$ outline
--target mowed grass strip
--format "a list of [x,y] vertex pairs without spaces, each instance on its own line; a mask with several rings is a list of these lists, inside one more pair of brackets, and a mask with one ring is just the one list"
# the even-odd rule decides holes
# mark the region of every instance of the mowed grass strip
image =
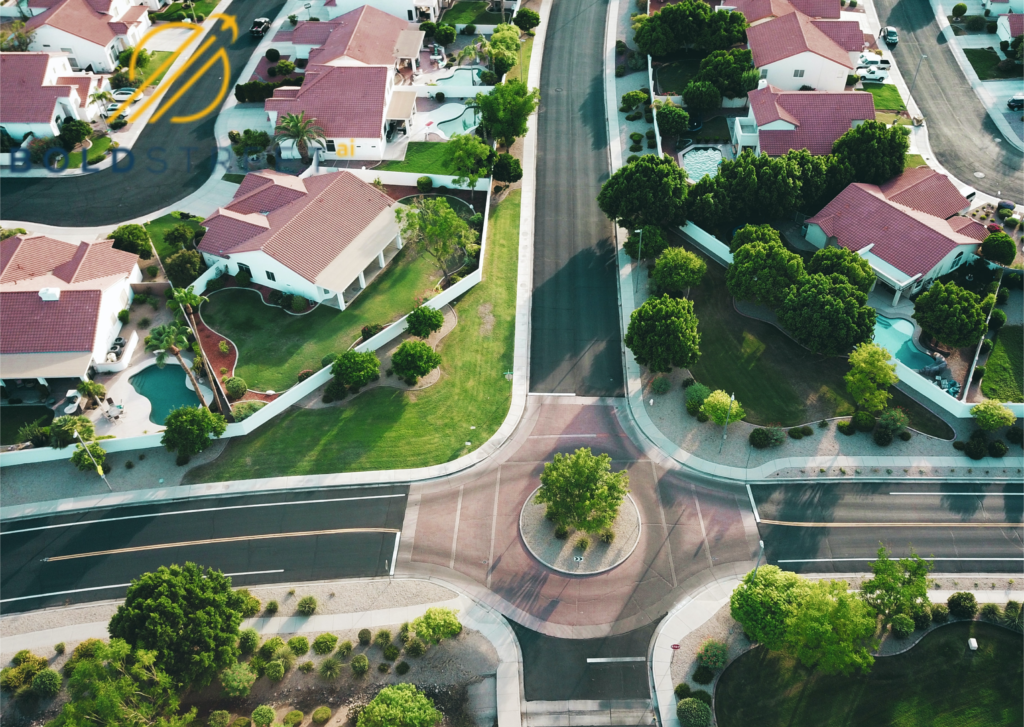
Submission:
[[[1024,721],[1024,652],[1020,635],[1002,627],[980,622],[960,622],[937,628],[904,654],[877,658],[868,674],[855,673],[849,676],[825,676],[805,668],[788,656],[759,647],[742,655],[725,670],[715,690],[715,711],[719,727],[748,727],[752,725],[785,725],[789,727],[836,727],[854,725],[916,727],[1019,727]],[[966,642],[972,637],[977,638],[978,650],[972,653]]]
[[407,393],[385,387],[373,389],[347,400],[344,406],[312,410],[294,409],[270,422],[247,437],[232,440],[217,460],[186,473],[187,482],[211,482],[260,477],[419,467],[447,462],[474,450],[493,435],[508,414],[512,385],[504,376],[513,363],[520,204],[520,191],[513,191],[491,214],[483,281],[457,301],[458,326],[440,343],[442,377],[438,383],[422,391]]
[[407,172],[422,174],[430,174],[447,175],[451,173],[443,163],[445,142],[409,142],[407,149],[405,159],[400,161],[387,161],[377,167],[377,171]]
[[982,393],[989,398],[1007,402],[1024,402],[1024,326],[1004,326],[998,333],[995,344],[985,365],[986,370],[981,385]]
[[1024,65],[1017,63],[1012,68],[1005,70],[999,70],[998,65],[1002,59],[995,51],[987,48],[963,48],[964,53],[981,81],[987,80],[1021,78],[1024,73]]
[[516,79],[526,83],[528,82],[530,63],[531,63],[534,37],[528,37],[522,44],[522,64],[518,64],[511,69],[506,76],[508,80]]
[[488,3],[480,0],[469,0],[461,2],[457,2],[450,8],[443,13],[439,22],[454,25],[463,24],[486,25],[496,25],[505,22],[501,13],[488,11]]
[[885,110],[900,111],[905,110],[906,107],[900,95],[898,88],[893,84],[889,84],[870,82],[864,82],[862,85],[864,91],[871,93],[874,98],[874,105],[876,109]]
[[304,370],[320,370],[322,358],[330,352],[342,353],[360,337],[362,326],[370,324],[386,325],[409,313],[415,306],[416,297],[429,297],[439,276],[431,260],[407,245],[344,311],[323,305],[301,316],[291,314],[278,307],[265,305],[257,292],[249,289],[229,288],[213,293],[201,309],[202,320],[218,333],[234,342],[240,353],[234,374],[245,380],[250,389],[283,391],[295,384],[299,373]]

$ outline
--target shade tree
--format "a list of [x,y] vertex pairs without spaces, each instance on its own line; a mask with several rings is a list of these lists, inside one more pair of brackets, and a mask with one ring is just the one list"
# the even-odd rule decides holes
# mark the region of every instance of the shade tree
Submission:
[[426,343],[422,341],[407,340],[403,342],[393,354],[391,362],[394,373],[410,385],[414,385],[419,378],[425,376],[441,364],[441,356]]
[[657,258],[652,274],[654,285],[659,294],[667,294],[677,296],[688,295],[690,287],[700,284],[707,270],[707,266],[703,258],[682,248],[667,248]]
[[430,257],[446,282],[450,275],[448,268],[452,259],[459,252],[466,253],[469,248],[477,244],[479,233],[471,228],[469,224],[454,211],[444,197],[419,197],[409,205],[397,205],[395,216],[401,227],[403,237],[414,244],[419,251]]
[[534,10],[526,8],[520,8],[517,12],[512,22],[522,31],[526,33],[539,26],[541,22],[540,14]]
[[414,308],[406,318],[406,332],[414,336],[425,339],[431,334],[441,329],[444,323],[444,314],[439,310],[426,306],[421,305]]
[[766,243],[772,245],[784,246],[779,232],[774,228],[767,224],[755,225],[748,224],[736,230],[729,244],[730,251],[734,253],[740,248],[753,242]]
[[876,276],[867,259],[852,250],[835,246],[826,246],[814,253],[806,266],[807,272],[811,274],[821,273],[827,276],[834,273],[842,275],[856,288],[866,294],[870,291],[875,281]]
[[711,83],[723,97],[732,98],[743,97],[750,91],[757,88],[760,72],[755,68],[751,51],[744,48],[731,48],[726,50],[715,50],[702,59],[693,80]]
[[657,102],[655,106],[655,114],[659,130],[663,136],[672,137],[678,137],[686,133],[689,128],[689,114],[681,108],[671,103],[671,99],[663,102]]
[[648,367],[652,372],[668,372],[674,367],[687,367],[695,363],[700,357],[698,323],[691,301],[665,295],[650,298],[639,308],[632,313],[624,341],[640,365]]
[[849,591],[846,581],[821,580],[810,583],[802,594],[798,606],[791,611],[786,622],[785,650],[807,667],[826,675],[837,674],[846,675],[858,670],[867,674],[874,662],[870,651],[878,647],[873,638],[877,627],[875,615],[870,606]]
[[150,259],[152,255],[151,240],[149,233],[143,225],[131,223],[119,226],[108,235],[114,241],[113,248],[135,254],[144,259]]
[[594,455],[589,448],[581,448],[570,454],[556,453],[552,462],[546,463],[540,478],[542,485],[534,499],[536,503],[546,505],[546,517],[557,525],[590,533],[602,532],[612,525],[617,516],[623,500],[629,490],[629,478],[626,471],[611,472],[611,457],[605,453]]
[[644,155],[620,168],[603,184],[598,197],[598,205],[609,218],[630,230],[652,225],[662,227],[678,226],[686,223],[686,209],[688,185],[685,171],[670,158],[653,155]]
[[730,614],[743,628],[744,633],[754,642],[761,644],[771,651],[781,649],[786,640],[787,622],[792,611],[806,593],[808,582],[796,574],[770,565],[765,565],[747,573],[730,596]]
[[478,94],[472,103],[480,112],[480,121],[488,133],[499,140],[506,147],[511,147],[516,138],[526,135],[529,116],[535,111],[540,99],[539,89],[530,90],[524,82],[517,79],[512,79],[495,85],[489,94]]
[[896,365],[887,349],[870,342],[863,342],[855,346],[849,358],[850,370],[844,377],[847,390],[859,407],[871,412],[878,412],[885,408],[891,396],[888,389],[899,381],[896,371]]
[[380,361],[373,351],[360,352],[350,349],[338,356],[331,365],[331,374],[339,384],[350,389],[354,392],[373,381],[379,379]]
[[160,442],[168,451],[175,452],[178,456],[179,465],[187,463],[190,457],[203,451],[211,444],[213,439],[222,436],[226,430],[226,421],[223,415],[212,412],[207,408],[183,406],[171,411],[165,420],[165,428]]
[[787,250],[778,238],[762,230],[748,233],[756,237],[753,241],[743,244],[733,253],[733,261],[727,269],[726,282],[729,291],[736,299],[755,301],[774,310],[782,305],[791,288],[795,287],[806,275],[801,257]]
[[867,305],[867,295],[856,288],[840,275],[812,274],[790,287],[777,312],[779,321],[798,342],[816,353],[831,356],[847,353],[854,345],[871,340],[874,333],[876,314],[874,308]]
[[852,128],[833,143],[832,153],[837,163],[847,165],[852,176],[845,183],[856,182],[874,184],[881,184],[903,172],[909,147],[909,130],[906,126],[895,125],[891,126],[872,120],[868,120]]
[[932,562],[923,559],[911,550],[909,557],[894,560],[889,557],[889,550],[881,545],[877,552],[877,558],[869,564],[874,576],[861,584],[861,593],[864,600],[882,616],[884,623],[889,623],[896,614],[911,615],[930,604],[928,596],[928,575],[933,567]]
[[954,348],[961,348],[977,344],[986,331],[986,316],[981,306],[980,298],[974,293],[951,282],[945,284],[937,280],[922,294],[916,299],[913,317],[927,334]]

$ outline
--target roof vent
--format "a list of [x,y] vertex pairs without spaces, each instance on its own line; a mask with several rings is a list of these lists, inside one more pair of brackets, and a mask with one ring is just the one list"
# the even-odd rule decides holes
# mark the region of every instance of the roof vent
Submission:
[[42,301],[58,301],[60,298],[60,288],[42,288],[38,293]]

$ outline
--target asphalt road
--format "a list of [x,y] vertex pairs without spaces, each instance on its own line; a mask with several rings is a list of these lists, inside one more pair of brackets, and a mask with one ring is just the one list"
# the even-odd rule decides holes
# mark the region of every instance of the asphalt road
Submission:
[[[934,12],[928,0],[876,0],[876,9],[882,25],[892,25],[899,30],[900,40],[893,53],[906,80],[910,84],[922,54],[928,56],[921,66],[913,94],[926,119],[930,144],[938,161],[959,180],[989,194],[1024,202],[1024,155],[1006,142],[997,142],[1002,136],[963,74],[937,25]],[[976,173],[985,174],[983,178],[975,177]]]
[[[131,579],[164,565],[192,561],[233,575],[235,585],[377,576],[386,574],[393,563],[397,537],[404,518],[408,487],[390,487],[283,493],[275,495],[210,499],[181,503],[91,511],[83,514],[6,522],[0,534],[0,612],[7,613],[59,605],[122,597]],[[372,529],[368,532],[338,532],[356,529]]]
[[[147,126],[132,149],[134,163],[129,170],[127,160],[119,164],[120,171],[109,169],[86,175],[20,179],[8,177],[0,180],[3,218],[54,225],[81,226],[113,225],[163,208],[197,190],[213,173],[217,155],[214,133],[215,114],[195,122],[184,124],[170,123],[170,116],[186,116],[200,111],[216,98],[224,76],[219,62],[204,74],[159,122]],[[226,48],[231,68],[230,92],[258,42],[247,31],[255,17],[275,17],[283,6],[282,0],[249,0],[230,4],[225,14],[235,15],[240,32],[237,40],[232,44],[230,31],[223,30],[220,21],[210,35],[216,35],[222,41],[213,45],[204,58],[222,46]],[[176,81],[165,98],[171,98],[178,88],[189,81],[191,74],[186,73]],[[202,59],[197,59],[196,70],[202,66]]]
[[766,550],[766,561],[797,572],[864,572],[882,543],[896,556],[906,556],[912,549],[920,556],[935,560],[935,572],[1024,572],[1024,488],[1020,485],[904,484],[780,485],[751,487],[761,520],[759,528]]
[[608,145],[603,87],[603,40],[607,7],[606,0],[561,0],[553,5],[547,31],[542,76],[542,98],[538,121],[537,197],[536,204],[530,376],[530,392],[567,393],[590,396],[622,396],[624,391],[612,224],[597,207],[596,197],[609,172]]

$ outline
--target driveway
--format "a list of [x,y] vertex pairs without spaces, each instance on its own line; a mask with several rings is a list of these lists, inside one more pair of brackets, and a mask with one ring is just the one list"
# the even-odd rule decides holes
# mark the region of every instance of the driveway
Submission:
[[1024,187],[1023,154],[1004,141],[998,141],[1002,136],[956,62],[945,38],[940,31],[929,0],[874,0],[881,25],[892,25],[900,31],[900,42],[892,51],[907,82],[912,82],[914,71],[922,54],[928,57],[921,66],[913,94],[926,119],[930,144],[937,160],[959,180],[993,196],[1009,197],[1021,202]]
[[[3,178],[0,183],[5,218],[53,225],[83,227],[116,224],[160,209],[187,196],[199,188],[213,173],[217,154],[214,133],[215,116],[211,115],[194,123],[174,124],[169,120],[172,115],[188,115],[202,110],[218,93],[223,77],[218,71],[212,70],[202,76],[163,119],[147,126],[132,149],[135,164],[128,170],[126,161],[121,161],[122,172],[109,169],[87,175],[77,175],[64,178]],[[275,17],[283,6],[282,0],[255,0],[230,4],[226,13],[236,15],[240,33],[236,42],[230,44],[230,32],[221,30],[220,22],[210,34],[222,40],[212,48],[225,46],[232,70],[229,94],[259,41],[248,34],[248,28],[255,17]],[[186,72],[165,96],[169,98],[192,76]]]
[[542,74],[542,97],[538,120],[537,195],[536,203],[530,370],[530,392],[557,392],[591,396],[622,396],[624,388],[612,224],[597,207],[596,197],[609,172],[608,147],[602,77],[607,0],[585,0],[581,3],[554,2],[548,23]]

